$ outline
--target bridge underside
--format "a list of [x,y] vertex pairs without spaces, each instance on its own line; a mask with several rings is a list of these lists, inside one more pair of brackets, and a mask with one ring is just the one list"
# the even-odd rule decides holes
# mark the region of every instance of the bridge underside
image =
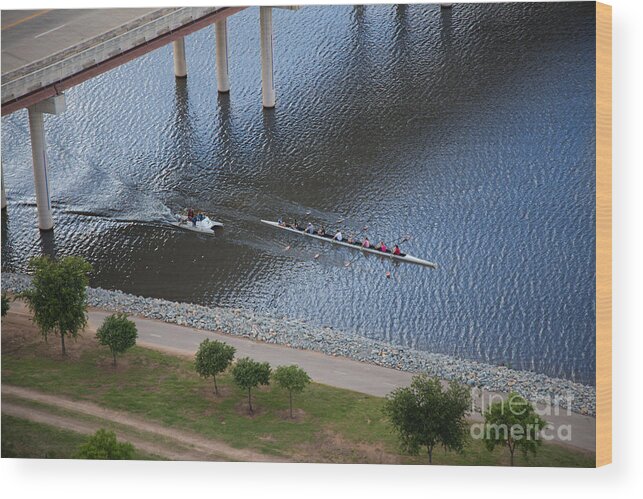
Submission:
[[226,18],[246,8],[247,7],[225,7],[188,23],[176,29],[160,35],[153,39],[131,49],[122,52],[106,60],[99,62],[65,78],[2,104],[1,112],[3,116],[14,112],[20,109],[32,106],[37,103],[60,94],[64,91],[85,81],[119,66],[177,40]]

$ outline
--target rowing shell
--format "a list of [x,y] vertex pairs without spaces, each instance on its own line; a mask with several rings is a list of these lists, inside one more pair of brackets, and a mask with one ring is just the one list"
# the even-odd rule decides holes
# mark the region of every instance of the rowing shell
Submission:
[[290,227],[280,225],[276,222],[265,220],[261,220],[261,222],[274,227],[290,231],[298,234],[303,235],[344,246],[352,249],[356,249],[381,256],[404,262],[416,264],[432,268],[437,268],[437,264],[421,259],[412,256],[408,254],[396,255],[389,252],[385,252],[372,248],[365,248],[360,245],[353,244],[343,241],[338,241],[330,237],[326,237],[315,234],[310,234],[304,231],[297,230]]

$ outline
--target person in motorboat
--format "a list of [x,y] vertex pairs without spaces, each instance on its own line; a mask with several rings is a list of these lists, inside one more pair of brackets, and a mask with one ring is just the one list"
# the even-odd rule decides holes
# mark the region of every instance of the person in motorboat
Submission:
[[192,218],[194,218],[194,212],[193,208],[189,208],[187,213],[187,217],[188,221],[192,221]]
[[362,247],[366,248],[370,248],[371,246],[370,242],[368,238],[365,238],[362,243]]
[[376,250],[379,250],[383,252],[387,252],[387,248],[384,242],[382,241],[380,241],[375,247]]
[[395,244],[393,249],[392,252],[393,255],[397,255],[397,256],[401,255],[401,251],[398,245],[396,244]]
[[334,237],[332,238],[335,240],[341,242],[343,238],[342,234],[340,230],[337,230]]
[[313,224],[309,222],[307,225],[306,229],[306,233],[310,234],[314,234],[314,228]]

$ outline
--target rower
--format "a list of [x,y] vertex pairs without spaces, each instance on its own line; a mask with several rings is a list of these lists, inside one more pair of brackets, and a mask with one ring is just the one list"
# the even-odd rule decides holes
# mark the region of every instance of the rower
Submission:
[[312,223],[309,222],[307,225],[306,230],[307,233],[310,234],[314,234],[314,228],[312,224]]
[[322,227],[321,226],[317,232],[318,235],[321,236],[325,236],[325,230],[323,226]]
[[401,251],[398,245],[396,244],[395,244],[393,249],[392,252],[393,255],[401,255]]
[[362,243],[362,247],[366,248],[370,248],[370,242],[368,238],[365,238],[363,242]]
[[277,222],[279,226],[285,226],[285,225],[281,217],[279,217]]
[[337,230],[335,236],[332,238],[335,240],[341,242],[343,238],[340,230]]
[[384,242],[382,241],[380,241],[374,248],[383,252],[387,252],[387,248]]

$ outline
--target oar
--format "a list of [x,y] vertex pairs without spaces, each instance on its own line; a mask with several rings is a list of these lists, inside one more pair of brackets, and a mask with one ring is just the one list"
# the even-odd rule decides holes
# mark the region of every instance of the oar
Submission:
[[354,258],[353,258],[349,261],[345,263],[345,267],[349,267],[361,256],[363,256],[363,252],[359,251]]
[[325,250],[322,250],[314,255],[312,259],[317,260],[323,256],[325,257],[333,248],[331,247]]
[[330,249],[326,250],[323,250],[315,254],[313,257],[314,260],[318,260],[321,256],[324,256],[328,254],[330,250]]
[[411,236],[407,234],[397,241],[394,245],[399,245],[412,239],[412,236]]
[[361,255],[357,255],[357,256],[349,261],[345,262],[344,266],[347,268],[355,262]]

